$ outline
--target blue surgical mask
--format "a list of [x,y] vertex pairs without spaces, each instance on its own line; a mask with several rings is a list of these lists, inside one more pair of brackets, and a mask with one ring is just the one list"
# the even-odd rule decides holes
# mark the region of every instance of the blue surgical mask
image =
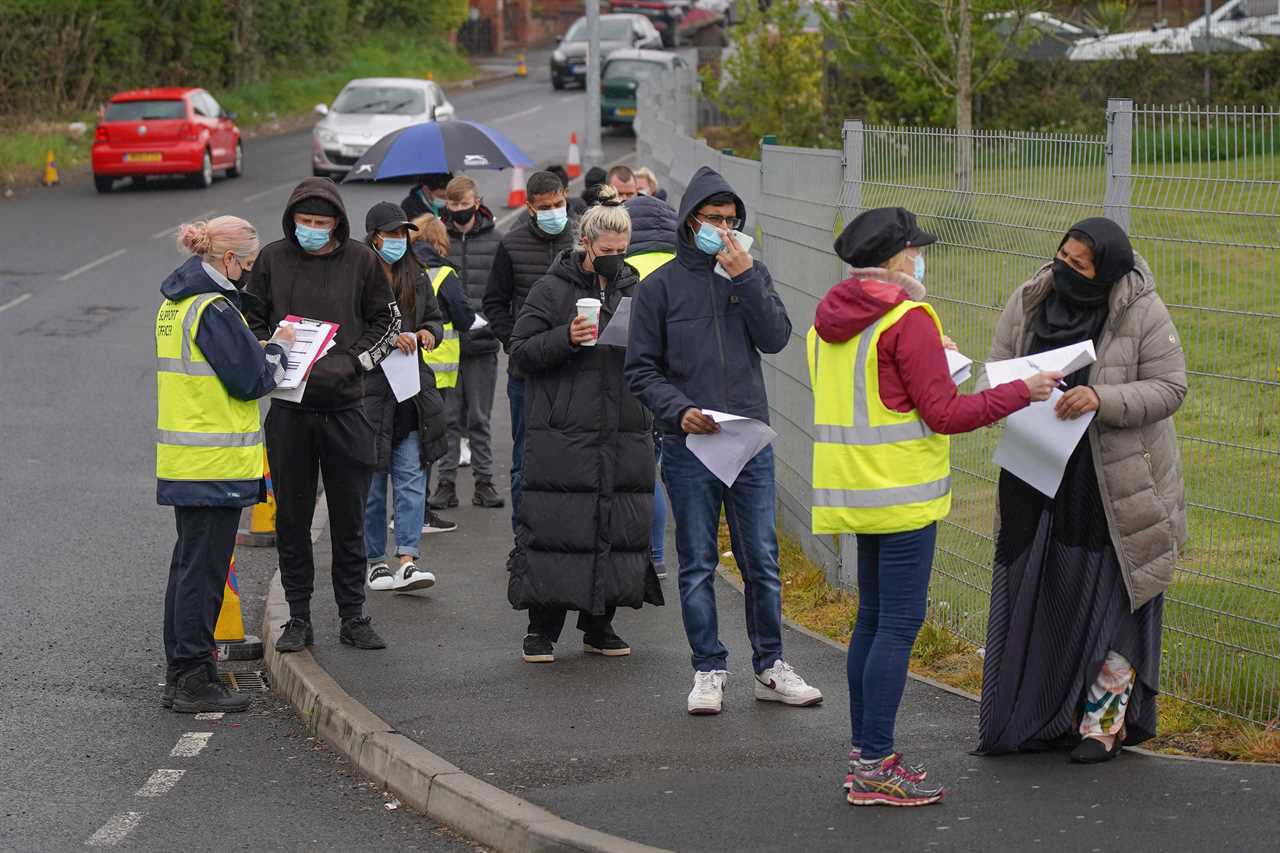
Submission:
[[923,254],[918,253],[914,259],[914,277],[918,282],[923,282],[925,275],[926,266]]
[[378,251],[381,257],[389,264],[394,264],[403,257],[407,249],[407,238],[402,238],[384,237],[382,239],[382,243]]
[[719,230],[710,224],[703,222],[695,236],[695,243],[698,249],[709,256],[717,254],[724,249],[724,242]]
[[331,230],[310,227],[298,223],[295,227],[295,235],[300,246],[307,252],[317,252],[330,242]]
[[540,230],[549,235],[558,235],[563,231],[568,222],[567,207],[559,207],[549,210],[536,211],[536,221]]

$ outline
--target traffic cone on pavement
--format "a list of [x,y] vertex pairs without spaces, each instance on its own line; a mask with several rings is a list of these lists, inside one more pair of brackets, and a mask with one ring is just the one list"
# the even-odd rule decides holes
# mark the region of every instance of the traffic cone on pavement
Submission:
[[225,584],[222,604],[215,627],[214,634],[218,660],[251,660],[261,658],[263,653],[263,644],[258,637],[245,634],[240,597],[238,593],[238,580],[234,555],[231,560]]
[[506,206],[509,209],[519,208],[526,204],[526,191],[524,169],[521,167],[514,167],[512,174]]
[[571,132],[567,161],[566,170],[570,179],[574,179],[582,175],[582,166],[581,155],[577,139],[576,132]]
[[46,157],[46,161],[43,173],[42,182],[43,186],[54,186],[60,183],[58,171],[52,149],[48,149]]
[[520,78],[528,77],[528,72],[525,55],[523,53],[518,55],[518,63],[516,71],[516,76]]

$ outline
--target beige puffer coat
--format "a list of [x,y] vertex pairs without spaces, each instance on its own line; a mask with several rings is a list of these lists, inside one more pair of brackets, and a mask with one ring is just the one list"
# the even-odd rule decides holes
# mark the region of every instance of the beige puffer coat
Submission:
[[[1089,431],[1091,448],[1111,538],[1121,566],[1132,610],[1165,591],[1173,578],[1178,548],[1187,542],[1187,518],[1180,456],[1172,416],[1182,404],[1188,385],[1184,353],[1168,310],[1155,290],[1153,274],[1144,259],[1135,255],[1136,268],[1113,286],[1108,317],[1097,347],[1097,360],[1090,370],[1089,381],[1101,404]],[[1000,360],[1024,356],[1029,349],[1036,313],[1052,289],[1052,267],[1049,263],[1012,295],[999,320],[988,360]]]

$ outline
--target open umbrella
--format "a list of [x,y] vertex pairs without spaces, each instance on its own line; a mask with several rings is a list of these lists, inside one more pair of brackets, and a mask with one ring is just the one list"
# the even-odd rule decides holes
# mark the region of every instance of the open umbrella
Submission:
[[371,146],[346,175],[344,181],[374,181],[430,173],[458,172],[477,169],[499,169],[534,166],[532,160],[504,135],[484,125],[466,121],[446,121],[415,124],[389,133]]

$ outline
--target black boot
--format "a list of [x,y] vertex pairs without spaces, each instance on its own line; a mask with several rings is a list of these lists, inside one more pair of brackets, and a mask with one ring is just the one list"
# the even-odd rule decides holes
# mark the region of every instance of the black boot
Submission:
[[177,678],[172,710],[179,713],[233,712],[242,712],[248,709],[252,700],[250,696],[229,689],[220,681],[210,679],[208,669],[202,665],[180,674]]
[[174,671],[166,671],[166,679],[162,694],[162,707],[166,709],[172,708],[176,691],[176,685],[178,676],[178,672]]

